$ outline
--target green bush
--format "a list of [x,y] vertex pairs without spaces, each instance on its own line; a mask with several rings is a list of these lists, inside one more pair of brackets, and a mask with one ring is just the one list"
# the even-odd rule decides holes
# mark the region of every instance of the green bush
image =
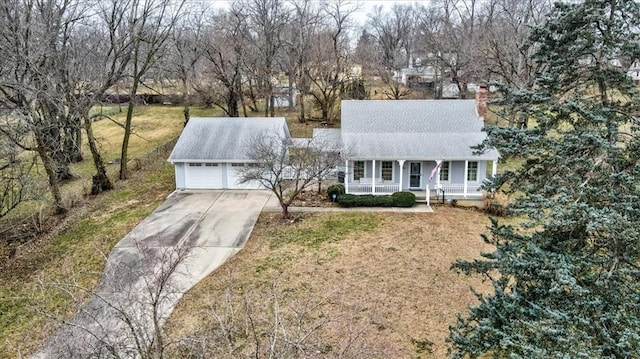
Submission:
[[354,207],[356,206],[357,198],[358,196],[351,194],[342,194],[337,197],[336,202],[342,207]]
[[416,198],[415,194],[410,192],[396,192],[391,195],[393,199],[393,206],[400,207],[411,207],[415,204]]
[[405,192],[397,192],[392,195],[388,195],[378,196],[369,194],[367,195],[340,194],[337,198],[338,204],[342,207],[412,207],[415,203],[415,196],[413,193]]
[[333,200],[333,194],[337,195],[335,196],[337,197],[345,194],[345,189],[344,185],[340,184],[334,184],[336,185],[332,185],[327,188],[327,193],[329,200]]

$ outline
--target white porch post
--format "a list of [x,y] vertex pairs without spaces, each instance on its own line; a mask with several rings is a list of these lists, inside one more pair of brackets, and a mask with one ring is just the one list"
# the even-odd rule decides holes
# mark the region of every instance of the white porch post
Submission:
[[468,182],[468,160],[465,160],[464,175],[464,183],[463,187],[464,193],[464,198],[468,197],[467,196]]
[[348,164],[349,160],[345,160],[345,166],[344,177],[344,181],[345,193],[349,193],[348,181],[349,177]]
[[[440,188],[440,176],[442,165],[444,164],[444,160],[441,160],[441,164],[440,165],[437,169],[436,176],[436,188]],[[436,166],[438,165],[436,161]]]
[[375,172],[376,174],[375,167],[375,160],[372,160],[372,172],[371,181],[372,189],[372,193],[375,194]]
[[406,160],[398,160],[400,169],[399,184],[399,191],[402,191],[403,179],[403,168],[405,161]]
[[497,172],[497,160],[492,160],[492,176],[496,176]]

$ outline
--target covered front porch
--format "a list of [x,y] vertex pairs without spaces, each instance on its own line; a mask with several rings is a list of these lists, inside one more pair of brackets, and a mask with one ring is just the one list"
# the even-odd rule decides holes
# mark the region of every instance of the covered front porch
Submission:
[[497,171],[497,160],[446,160],[404,160],[364,159],[362,160],[345,160],[345,187],[346,193],[383,195],[401,191],[410,191],[415,192],[418,198],[422,197],[428,201],[431,196],[441,195],[442,190],[447,198],[480,198],[484,194],[480,189],[481,184],[488,178],[495,175]]

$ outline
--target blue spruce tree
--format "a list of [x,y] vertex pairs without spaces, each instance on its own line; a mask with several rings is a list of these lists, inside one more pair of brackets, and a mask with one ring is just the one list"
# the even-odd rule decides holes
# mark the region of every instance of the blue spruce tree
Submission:
[[493,285],[493,294],[477,294],[480,302],[450,328],[451,355],[455,358],[471,357],[516,358],[638,358],[640,354],[640,134],[640,99],[637,88],[627,76],[624,66],[640,59],[640,4],[633,0],[586,0],[579,2],[556,4],[547,21],[532,32],[529,45],[534,49],[534,60],[545,66],[532,89],[506,95],[504,106],[517,106],[524,121],[519,128],[488,128],[490,140],[506,159],[513,159],[522,164],[517,169],[503,173],[494,183],[498,190],[509,192],[515,199],[508,209],[514,214],[529,219],[520,227],[505,226],[494,220],[490,233],[484,239],[495,246],[495,252],[483,254],[483,259],[456,263],[454,267],[468,274],[478,273],[487,277]]

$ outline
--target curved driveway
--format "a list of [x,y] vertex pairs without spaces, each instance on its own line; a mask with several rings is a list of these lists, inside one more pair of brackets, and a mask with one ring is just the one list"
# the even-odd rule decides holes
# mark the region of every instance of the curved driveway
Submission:
[[153,340],[154,330],[162,326],[184,293],[243,248],[260,213],[269,200],[271,191],[237,190],[232,191],[189,191],[175,192],[157,209],[145,219],[116,245],[109,256],[100,286],[87,303],[47,341],[35,358],[75,358],[100,357],[108,351],[114,351],[125,357],[139,357],[136,341],[147,342]]

